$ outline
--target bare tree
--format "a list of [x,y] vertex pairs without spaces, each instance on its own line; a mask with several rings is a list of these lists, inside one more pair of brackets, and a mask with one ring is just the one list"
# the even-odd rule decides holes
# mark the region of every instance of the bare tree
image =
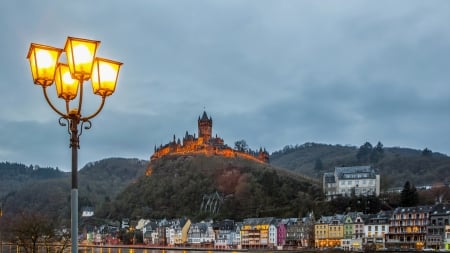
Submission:
[[4,222],[2,228],[7,236],[7,240],[18,245],[18,246],[23,248],[25,253],[34,253],[38,251],[38,245],[40,244],[48,248],[50,244],[57,242],[61,245],[62,251],[68,244],[64,238],[68,236],[60,233],[56,233],[55,225],[51,219],[44,215],[36,212],[23,212],[16,215],[9,215],[4,217]]

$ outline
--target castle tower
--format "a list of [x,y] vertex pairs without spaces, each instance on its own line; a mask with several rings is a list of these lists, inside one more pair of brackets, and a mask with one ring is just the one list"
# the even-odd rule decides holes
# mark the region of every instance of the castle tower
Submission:
[[209,119],[208,117],[205,111],[204,110],[202,117],[200,118],[199,116],[198,121],[198,132],[199,138],[201,138],[203,139],[203,143],[208,143],[212,135],[212,120],[211,116]]

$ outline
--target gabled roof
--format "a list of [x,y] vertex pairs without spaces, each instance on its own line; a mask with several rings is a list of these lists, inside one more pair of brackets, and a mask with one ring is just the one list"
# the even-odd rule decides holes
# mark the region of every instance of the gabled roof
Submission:
[[218,221],[213,224],[213,226],[215,229],[222,230],[234,230],[235,228],[235,222],[233,220],[225,219],[227,220]]
[[255,225],[268,224],[272,224],[272,221],[273,223],[275,219],[272,217],[267,217],[265,218],[248,218],[243,220],[243,225]]
[[427,213],[431,211],[432,210],[432,206],[415,206],[413,207],[398,207],[394,210],[393,214],[406,213],[423,213],[427,212]]
[[362,174],[365,176],[361,178],[375,178],[377,173],[376,173],[375,169],[370,166],[354,166],[350,167],[335,167],[335,175],[340,179],[349,179],[353,177],[348,177],[355,174]]
[[450,215],[450,204],[445,204],[441,203],[434,206],[431,211],[431,215]]

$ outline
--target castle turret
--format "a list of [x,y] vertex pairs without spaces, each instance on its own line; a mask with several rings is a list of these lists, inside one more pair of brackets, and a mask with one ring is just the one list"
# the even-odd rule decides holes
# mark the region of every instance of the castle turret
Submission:
[[212,120],[211,116],[209,119],[208,117],[205,111],[204,110],[202,117],[200,118],[199,116],[198,121],[198,132],[199,138],[201,138],[203,139],[203,143],[208,143],[211,137],[212,133]]

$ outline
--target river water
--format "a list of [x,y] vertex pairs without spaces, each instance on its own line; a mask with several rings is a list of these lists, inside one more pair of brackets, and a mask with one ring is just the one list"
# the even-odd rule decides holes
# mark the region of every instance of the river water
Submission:
[[[78,249],[79,253],[239,253],[243,252],[238,250],[234,251],[230,250],[224,251],[208,249],[173,249],[175,248],[169,249],[147,248],[140,246],[88,246],[84,246],[80,245]],[[24,248],[13,244],[3,244],[0,248],[0,253],[25,253]],[[61,247],[51,247],[37,246],[37,253],[61,253]],[[70,253],[71,249],[70,246],[64,249],[63,253]]]

